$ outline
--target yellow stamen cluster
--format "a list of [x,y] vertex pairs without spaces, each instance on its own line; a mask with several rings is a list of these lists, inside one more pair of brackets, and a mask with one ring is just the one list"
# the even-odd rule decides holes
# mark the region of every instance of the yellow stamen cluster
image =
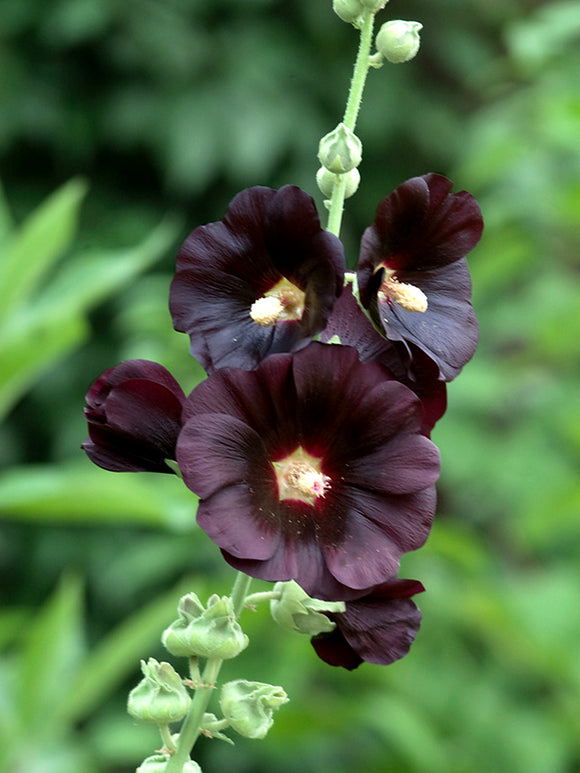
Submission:
[[428,302],[427,297],[420,288],[410,284],[400,282],[391,275],[386,270],[384,279],[378,293],[379,300],[386,301],[388,297],[395,301],[406,311],[425,312],[428,307]]
[[303,291],[284,278],[271,290],[253,303],[250,309],[250,315],[253,321],[260,325],[265,327],[273,325],[278,321],[301,319],[304,311],[305,295]]
[[250,308],[250,315],[253,321],[260,325],[265,327],[273,325],[279,319],[284,307],[279,298],[275,296],[263,296],[255,301]]
[[322,473],[319,468],[319,460],[306,453],[303,449],[299,448],[291,455],[281,462],[275,464],[280,499],[297,499],[312,504],[317,497],[323,497],[330,484],[330,477]]

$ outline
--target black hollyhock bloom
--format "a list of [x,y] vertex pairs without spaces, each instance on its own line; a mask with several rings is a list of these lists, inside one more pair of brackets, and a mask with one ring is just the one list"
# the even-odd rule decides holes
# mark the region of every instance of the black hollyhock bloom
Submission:
[[105,371],[92,386],[86,396],[87,407],[83,411],[88,423],[89,437],[82,445],[89,458],[99,466],[111,471],[149,471],[169,473],[173,472],[164,459],[175,459],[175,446],[181,426],[181,416],[185,395],[171,374],[161,365],[145,360],[129,360]]
[[194,389],[184,408],[184,426],[177,443],[177,459],[186,485],[200,497],[197,521],[221,549],[228,563],[251,576],[271,581],[296,580],[309,595],[320,599],[342,600],[359,596],[363,590],[389,580],[396,574],[402,553],[419,548],[428,536],[435,508],[435,482],[439,473],[439,455],[435,446],[422,433],[421,401],[404,385],[387,377],[384,367],[374,362],[362,364],[353,348],[314,342],[296,354],[270,355],[256,370],[220,369]]
[[190,334],[191,352],[208,372],[224,367],[255,368],[268,354],[295,351],[304,346],[324,328],[334,302],[342,289],[345,264],[342,244],[338,238],[322,229],[313,198],[295,186],[286,186],[278,190],[257,186],[243,191],[233,199],[223,220],[199,227],[190,234],[180,249],[170,293],[170,308],[175,329]]
[[[391,342],[377,331],[353,295],[350,282],[344,289],[340,297],[336,302],[326,327],[319,337],[321,341],[328,342],[337,336],[342,344],[354,347],[357,351],[361,362],[376,361],[385,366],[389,373],[389,377],[400,381],[413,390],[421,400],[424,409],[422,430],[428,438],[436,422],[443,416],[447,405],[446,384],[439,379],[439,370],[435,363],[420,350],[411,344],[406,348],[398,342]],[[408,356],[409,349],[413,355],[410,361]]]
[[410,597],[425,590],[419,581],[398,579],[373,587],[364,597],[346,603],[345,613],[324,613],[337,624],[333,632],[321,634],[311,639],[312,644],[319,657],[330,665],[343,667],[349,670],[357,668],[363,661],[381,665],[389,665],[407,654],[420,626],[421,613]]
[[478,325],[471,303],[471,281],[465,256],[479,241],[483,227],[481,212],[476,200],[467,192],[450,193],[452,184],[447,178],[433,173],[405,181],[380,203],[374,223],[363,233],[357,272],[361,302],[376,318],[390,340],[403,342],[409,346],[413,344],[427,354],[438,366],[440,379],[451,381],[472,357],[478,341]]

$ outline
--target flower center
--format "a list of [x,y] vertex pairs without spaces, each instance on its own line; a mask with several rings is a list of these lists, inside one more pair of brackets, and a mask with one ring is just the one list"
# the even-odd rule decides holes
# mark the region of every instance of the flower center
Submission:
[[396,301],[405,311],[425,312],[428,307],[428,303],[427,296],[417,287],[411,284],[401,282],[395,278],[393,271],[381,265],[384,270],[383,280],[378,292],[378,299],[384,302],[390,299]]
[[295,452],[281,461],[274,463],[278,485],[280,499],[297,499],[312,504],[317,497],[324,497],[330,482],[330,477],[323,474],[320,470],[320,460],[307,454],[300,446]]
[[278,321],[293,320],[301,319],[304,309],[305,293],[284,277],[269,291],[263,296],[255,301],[250,308],[250,317],[258,324],[265,327],[273,325]]

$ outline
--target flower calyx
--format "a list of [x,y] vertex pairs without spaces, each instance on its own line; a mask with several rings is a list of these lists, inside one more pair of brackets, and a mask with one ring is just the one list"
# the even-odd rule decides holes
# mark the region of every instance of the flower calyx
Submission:
[[273,724],[273,712],[290,699],[281,687],[259,682],[252,682],[241,678],[224,684],[221,691],[220,704],[224,716],[228,723],[238,734],[251,739],[263,739]]
[[335,174],[344,174],[358,167],[362,159],[362,144],[360,140],[342,121],[336,128],[321,139],[319,145],[318,158],[323,167]]
[[294,581],[276,583],[273,590],[278,593],[280,597],[270,600],[270,610],[272,617],[278,625],[286,630],[310,636],[314,636],[333,631],[336,625],[325,613],[343,613],[347,607],[344,602],[325,601],[312,598]]
[[235,657],[248,645],[249,639],[243,632],[235,616],[232,599],[228,597],[220,597],[215,594],[210,597],[205,608],[195,593],[189,593],[181,598],[178,607],[179,617],[163,632],[162,643],[170,653],[177,656],[193,657],[197,656],[224,659]]
[[376,37],[375,44],[379,53],[391,63],[404,63],[414,58],[418,52],[420,45],[420,38],[419,33],[423,25],[419,22],[399,20],[393,20],[383,24]]
[[168,662],[159,662],[152,657],[146,662],[141,660],[141,669],[144,677],[129,694],[127,710],[130,715],[145,722],[153,722],[160,725],[164,725],[182,720],[189,709],[192,700],[179,675]]
[[333,9],[337,16],[344,21],[351,24],[356,27],[359,27],[362,14],[364,10],[363,3],[359,0],[333,0]]

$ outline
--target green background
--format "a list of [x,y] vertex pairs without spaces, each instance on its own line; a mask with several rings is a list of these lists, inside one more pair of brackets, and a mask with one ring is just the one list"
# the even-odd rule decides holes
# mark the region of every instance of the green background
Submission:
[[[166,303],[178,243],[198,224],[220,219],[237,190],[253,185],[299,184],[323,204],[314,184],[318,140],[341,118],[357,42],[356,32],[332,14],[330,0],[3,0],[0,4],[0,148],[4,194],[0,206],[0,773],[128,773],[159,744],[155,728],[137,725],[125,712],[126,694],[139,678],[139,658],[165,657],[158,641],[183,591],[228,593],[233,577],[212,542],[194,525],[195,499],[175,477],[108,473],[92,466],[78,448],[87,433],[81,413],[86,389],[103,370],[130,356],[157,360],[173,371],[187,391],[203,375],[189,355],[186,337],[173,331]],[[408,658],[386,668],[365,664],[351,674],[319,662],[307,639],[282,634],[262,609],[243,617],[251,646],[224,674],[282,684],[290,696],[265,742],[201,740],[197,757],[205,772],[351,773],[573,773],[580,770],[580,533],[578,361],[578,255],[580,244],[580,1],[391,0],[378,21],[401,17],[423,22],[422,49],[414,62],[371,71],[357,131],[364,144],[361,190],[347,203],[342,234],[350,266],[356,262],[359,238],[383,196],[406,178],[430,171],[445,174],[480,200],[486,223],[485,237],[469,258],[482,337],[477,355],[449,390],[449,411],[433,434],[443,460],[437,521],[426,547],[404,558],[402,574],[424,582],[422,628]]]

